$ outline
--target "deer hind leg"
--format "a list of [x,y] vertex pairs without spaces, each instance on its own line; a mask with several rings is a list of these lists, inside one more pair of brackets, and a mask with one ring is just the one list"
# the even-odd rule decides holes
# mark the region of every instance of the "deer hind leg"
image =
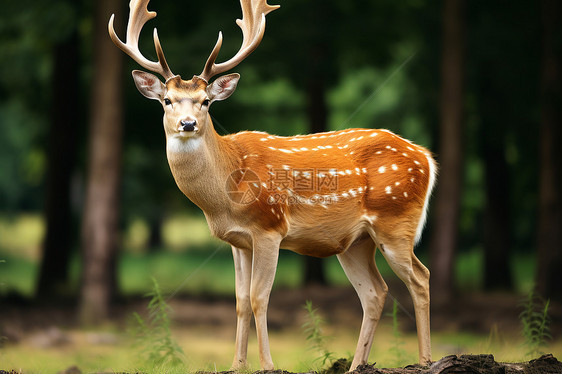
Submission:
[[371,348],[376,327],[380,319],[388,289],[377,268],[375,262],[375,244],[369,238],[350,247],[346,252],[336,255],[343,269],[356,291],[360,299],[363,311],[363,318],[360,333],[354,358],[350,370],[351,371],[355,370],[359,365],[367,363],[368,358]]
[[420,364],[425,365],[431,362],[430,321],[430,314],[429,271],[414,254],[413,249],[413,240],[407,240],[403,238],[398,238],[385,241],[381,239],[378,244],[384,257],[394,272],[405,284],[412,298],[414,306],[418,339],[419,351],[419,360]]
[[252,252],[232,246],[233,257],[234,261],[235,271],[236,305],[237,321],[235,351],[235,355],[232,366],[233,370],[240,369],[247,367],[247,354],[248,340],[252,311],[250,299],[250,290],[252,266]]

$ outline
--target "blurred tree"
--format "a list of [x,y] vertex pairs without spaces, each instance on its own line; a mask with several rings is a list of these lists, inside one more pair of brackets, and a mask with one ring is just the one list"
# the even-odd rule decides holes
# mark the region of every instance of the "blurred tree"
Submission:
[[62,1],[28,0],[11,0],[3,2],[0,14],[0,98],[0,184],[0,208],[3,214],[9,213],[34,212],[40,209],[44,198],[43,183],[45,160],[44,138],[49,124],[49,111],[52,100],[51,71],[53,45],[59,43],[69,35],[74,24],[72,7]]
[[[282,135],[324,130],[322,126],[311,125],[329,119],[330,129],[371,126],[390,128],[438,152],[442,166],[438,187],[452,174],[447,170],[448,156],[438,150],[452,144],[442,136],[440,146],[433,146],[437,137],[439,72],[441,8],[449,2],[397,1],[355,2],[304,0],[297,2],[279,1],[283,7],[268,17],[267,35],[259,48],[238,69],[243,77],[235,96],[213,107],[216,129],[223,134],[245,129],[264,130]],[[558,137],[557,127],[545,123],[558,123],[560,116],[555,91],[560,82],[551,58],[539,69],[538,21],[533,0],[512,3],[509,8],[484,1],[471,2],[467,9],[470,49],[467,61],[466,130],[462,150],[466,169],[459,225],[448,221],[448,226],[459,226],[458,251],[486,247],[485,256],[487,275],[506,275],[495,264],[507,265],[506,242],[515,251],[530,251],[540,246],[539,284],[556,284],[553,275],[556,230],[547,226],[554,225],[560,161],[549,148]],[[39,210],[44,199],[46,206],[55,200],[41,190],[44,176],[54,174],[47,149],[51,104],[66,101],[68,113],[77,97],[53,95],[57,80],[52,75],[57,66],[53,45],[62,45],[76,24],[75,4],[68,0],[6,0],[0,18],[0,132],[0,213]],[[165,158],[160,106],[140,96],[126,73],[126,132],[123,175],[122,222],[139,216],[156,229],[162,216],[194,207],[180,193],[172,180]],[[207,3],[204,13],[197,2],[152,1],[151,5],[160,15],[148,24],[141,38],[141,49],[150,58],[155,58],[150,29],[157,25],[172,70],[187,78],[200,72],[221,28],[226,38],[220,58],[226,59],[239,48],[240,32],[233,20],[240,15],[239,2],[218,0]],[[392,70],[417,50],[415,56],[403,70],[408,76],[396,75],[369,107],[362,104]],[[542,125],[540,142],[535,130],[538,110],[536,86],[538,70],[542,70]],[[443,230],[436,215],[440,205],[451,203],[449,210],[454,210],[455,199],[432,203],[432,229]],[[78,21],[82,41],[87,40],[92,32],[89,16]],[[79,75],[86,80],[91,70],[89,59],[83,57]],[[542,219],[537,223],[539,178],[542,184],[541,201]],[[544,36],[556,51],[562,38]],[[185,14],[197,14],[186,28]],[[128,72],[139,65],[127,58]],[[442,275],[432,264],[432,279]],[[364,108],[351,120],[346,120],[357,108]],[[545,161],[538,161],[539,148]],[[90,46],[80,45],[83,54]],[[398,105],[385,106],[394,99]],[[424,241],[416,251],[425,250]],[[44,255],[47,262],[56,257]],[[508,229],[511,240],[504,240]]]
[[43,243],[43,251],[36,291],[36,297],[43,300],[49,300],[65,294],[69,287],[69,265],[72,252],[74,235],[71,207],[71,181],[74,170],[78,145],[78,135],[80,99],[79,88],[79,39],[76,27],[69,32],[65,39],[55,45],[52,78],[52,98],[48,144],[46,179],[45,211],[46,231]]
[[432,299],[438,303],[449,301],[453,295],[454,287],[454,262],[457,243],[460,201],[462,189],[462,179],[464,163],[463,154],[464,79],[465,45],[465,0],[450,0],[444,2],[442,11],[443,37],[441,69],[441,100],[440,147],[439,151],[440,175],[434,207],[434,223],[431,241],[431,267]]
[[[85,324],[95,323],[107,318],[111,301],[116,289],[116,255],[118,243],[118,228],[120,199],[122,132],[122,52],[114,46],[107,34],[107,24],[110,14],[115,13],[120,14],[120,0],[101,0],[95,2],[94,27],[93,31],[95,59],[92,80],[90,115],[89,158],[87,186],[82,226],[82,280],[80,298],[80,319]],[[115,27],[121,29],[119,22]]]
[[540,180],[539,203],[538,250],[538,266],[537,273],[538,291],[544,297],[562,299],[562,195],[562,153],[558,148],[558,144],[562,138],[562,27],[562,7],[560,2],[556,0],[543,0],[541,4],[542,8],[542,71],[540,85],[541,124],[540,129]]
[[[485,180],[486,202],[484,209],[484,286],[486,290],[498,289],[511,290],[513,285],[510,264],[510,254],[511,244],[510,234],[511,208],[509,203],[510,191],[509,184],[510,180],[508,167],[505,157],[504,138],[505,134],[493,134],[503,129],[503,120],[486,125],[488,121],[495,119],[495,115],[490,115],[483,125],[481,126],[485,133],[482,139],[483,155],[485,167]],[[492,100],[487,102],[491,104]]]
[[[475,97],[474,110],[477,119],[474,125],[477,129],[476,134],[474,152],[481,158],[484,170],[483,187],[485,197],[481,232],[478,239],[484,245],[484,286],[486,290],[499,289],[510,290],[513,285],[510,266],[511,236],[511,207],[510,200],[512,179],[506,157],[507,141],[519,113],[512,114],[511,105],[514,100],[513,96],[504,92],[514,71],[505,72],[504,60],[518,61],[513,51],[521,47],[510,45],[509,41],[517,31],[509,23],[515,10],[506,11],[505,7],[478,4],[474,4],[471,10],[479,16],[471,25],[471,36],[475,39],[471,62],[471,68],[477,71],[469,86]],[[485,46],[481,46],[484,32],[486,36]],[[498,29],[502,31],[492,32]]]
[[[538,57],[540,50],[536,41],[539,36],[539,8],[535,2],[527,0],[514,3],[508,8],[496,3],[482,2],[471,2],[468,10],[470,23],[468,36],[469,48],[467,91],[469,109],[467,115],[467,146],[465,153],[468,162],[465,182],[466,192],[463,198],[463,223],[461,241],[464,248],[482,248],[484,263],[483,284],[485,289],[510,289],[515,285],[511,267],[511,257],[515,251],[528,252],[533,246],[537,191],[537,133],[528,129],[536,127],[537,97],[535,88],[538,78]],[[470,222],[473,230],[466,230]]]

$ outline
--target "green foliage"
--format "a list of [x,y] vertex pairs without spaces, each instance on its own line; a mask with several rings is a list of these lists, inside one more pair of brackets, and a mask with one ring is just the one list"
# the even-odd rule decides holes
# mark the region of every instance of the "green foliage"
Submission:
[[320,355],[314,361],[320,368],[335,361],[334,353],[328,350],[327,345],[328,336],[327,338],[322,331],[325,321],[319,314],[318,311],[315,307],[314,309],[311,301],[306,301],[304,308],[307,312],[307,321],[302,325],[306,334],[306,339],[311,349]]
[[405,365],[409,360],[410,362],[410,357],[407,353],[402,346],[405,345],[405,342],[400,331],[399,321],[398,316],[398,303],[396,299],[394,299],[392,312],[388,314],[392,319],[393,334],[392,345],[389,351],[395,357],[394,366],[399,367]]
[[531,289],[526,298],[522,303],[523,310],[519,316],[522,326],[522,334],[524,338],[524,344],[527,348],[527,356],[534,357],[542,354],[541,347],[547,346],[547,340],[553,339],[550,333],[550,319],[548,312],[550,300],[545,301]]
[[184,364],[185,358],[183,351],[172,337],[170,326],[171,322],[169,315],[171,309],[163,297],[156,279],[152,278],[153,284],[153,291],[146,295],[151,297],[150,301],[147,307],[148,311],[148,316],[145,321],[138,313],[133,313],[134,324],[132,331],[137,346],[141,347],[141,349],[147,364],[152,368],[166,369],[167,368],[176,368]]

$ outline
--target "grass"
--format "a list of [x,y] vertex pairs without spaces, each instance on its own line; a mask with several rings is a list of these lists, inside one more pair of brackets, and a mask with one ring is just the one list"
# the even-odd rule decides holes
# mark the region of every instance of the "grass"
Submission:
[[[6,347],[0,350],[0,366],[4,369],[8,368],[31,373],[55,373],[74,365],[78,366],[83,372],[133,372],[139,368],[138,350],[131,348],[131,342],[127,336],[118,332],[113,327],[107,327],[108,331],[119,335],[117,345],[102,345],[92,343],[89,337],[90,331],[67,331],[74,343],[60,348],[38,348],[26,341],[20,344]],[[199,370],[214,371],[228,370],[234,354],[234,340],[235,328],[234,323],[227,328],[184,326],[180,328],[172,328],[173,337],[186,354],[187,371],[194,372]],[[522,346],[523,340],[518,336],[500,332],[500,338],[490,343],[488,337],[468,333],[451,332],[433,334],[432,341],[434,358],[437,359],[450,354],[492,353],[497,361],[516,362],[522,361],[526,353],[526,347]],[[295,372],[304,372],[313,367],[316,356],[307,350],[308,344],[304,331],[296,329],[270,332],[272,354],[276,367]],[[391,367],[395,365],[396,357],[391,350],[393,335],[391,317],[384,317],[377,330],[369,362],[377,362],[377,367]],[[327,349],[337,357],[351,357],[355,348],[358,330],[345,327],[326,326],[325,334],[335,337],[327,342]],[[417,357],[417,336],[411,333],[404,333],[401,338],[404,344],[400,347],[413,357]],[[249,347],[249,358],[250,370],[259,370],[259,365],[257,343],[254,332],[251,333]],[[562,354],[562,340],[551,343],[549,351],[559,358]],[[147,372],[160,372],[156,368]]]
[[[124,233],[122,250],[120,254],[118,270],[120,289],[124,295],[145,294],[151,287],[150,276],[159,280],[164,294],[176,292],[233,294],[234,271],[229,247],[216,239],[212,238],[202,215],[182,215],[171,216],[163,225],[163,238],[165,250],[149,253],[146,248],[147,224],[137,218],[130,223]],[[13,292],[29,297],[33,296],[37,276],[41,241],[44,234],[44,224],[40,216],[27,214],[13,217],[0,217],[0,258],[6,261],[2,266],[0,273],[0,296]],[[482,285],[483,253],[481,249],[477,248],[471,251],[459,254],[455,271],[460,289],[471,291],[479,289]],[[511,265],[516,283],[516,290],[522,294],[528,294],[533,284],[535,258],[533,254],[514,254],[511,259]],[[301,273],[293,270],[302,267],[301,256],[282,250],[275,283],[275,287],[292,287],[301,284]],[[328,279],[334,285],[347,285],[348,281],[337,260],[333,257],[325,260]],[[383,277],[395,276],[378,252],[377,263]],[[73,261],[71,274],[74,284],[78,285],[80,262],[76,256]]]
[[[150,253],[136,250],[121,250],[118,265],[118,276],[120,291],[123,295],[143,295],[151,288],[150,276],[159,280],[163,293],[168,294],[173,292],[197,294],[201,293],[234,294],[234,270],[230,248],[226,244],[211,241],[205,244],[191,245],[182,251],[176,250],[162,250]],[[17,248],[26,248],[20,257],[15,249],[5,250],[0,236],[0,258],[4,260],[0,273],[0,296],[15,292],[28,298],[33,296],[38,274],[38,249],[31,250],[39,244],[20,243]],[[457,282],[463,290],[473,291],[478,289],[482,283],[482,253],[478,250],[459,254],[456,267]],[[294,270],[302,268],[302,257],[289,251],[281,250],[274,287],[296,287],[302,283],[302,272]],[[532,286],[534,273],[534,255],[515,254],[512,260],[512,268],[517,281],[516,288],[521,294],[526,294]],[[336,258],[332,257],[325,259],[327,276],[332,285],[348,285],[349,283]],[[381,255],[377,251],[377,263],[380,271],[384,278],[395,276]],[[72,261],[71,270],[72,283],[78,286],[80,262],[76,256]]]
[[[152,288],[151,276],[158,279],[163,296],[175,293],[208,293],[234,295],[234,269],[229,247],[211,239],[202,217],[189,217],[179,216],[166,223],[164,243],[167,249],[152,253],[147,252],[141,239],[147,235],[142,222],[136,222],[126,231],[118,267],[120,290],[124,295],[143,295]],[[89,338],[93,331],[77,330],[65,331],[72,338],[73,344],[55,348],[37,348],[29,340],[17,345],[8,345],[0,349],[0,369],[9,368],[34,373],[54,373],[76,365],[84,372],[109,372],[120,371],[133,372],[138,369],[138,351],[131,348],[132,340],[116,326],[106,326],[104,330],[117,335],[118,341],[113,345],[93,344]],[[0,296],[13,292],[32,297],[37,276],[40,243],[44,229],[40,217],[27,215],[9,219],[0,217],[0,261]],[[172,336],[186,354],[189,371],[206,370],[211,371],[228,369],[234,353],[235,317],[232,325],[225,329],[193,326],[171,327]],[[432,343],[435,360],[451,353],[493,353],[498,361],[521,361],[528,351],[523,339],[516,331],[505,332],[496,330],[485,336],[454,331],[433,334]],[[276,367],[292,371],[305,371],[313,367],[319,355],[307,350],[306,333],[302,330],[272,330],[270,334],[272,353]],[[379,325],[370,358],[379,367],[395,366],[397,358],[392,349],[394,342],[410,357],[417,357],[417,338],[415,334],[403,333],[397,338],[391,317],[385,316]],[[459,255],[456,268],[457,280],[463,290],[476,290],[482,283],[483,251],[476,249]],[[326,342],[326,352],[333,352],[333,357],[349,357],[353,355],[359,330],[358,326],[325,326],[324,335],[335,337]],[[297,287],[301,282],[301,257],[288,251],[281,251],[280,259],[274,287]],[[519,292],[526,293],[532,287],[534,256],[525,254],[515,254],[511,263]],[[349,284],[335,257],[326,260],[327,276],[334,285]],[[253,332],[250,336],[249,362],[253,371],[259,369],[256,338]],[[560,358],[562,354],[562,340],[550,341],[548,351]],[[388,278],[392,272],[378,253],[377,262],[383,277]],[[74,258],[72,268],[72,277],[78,285],[79,259]],[[149,372],[162,372],[162,368],[154,368]]]

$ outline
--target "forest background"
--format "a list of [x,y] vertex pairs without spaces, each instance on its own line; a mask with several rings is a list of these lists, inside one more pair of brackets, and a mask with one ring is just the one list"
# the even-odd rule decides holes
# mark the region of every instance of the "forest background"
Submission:
[[[242,77],[235,95],[211,108],[219,134],[256,130],[287,135],[360,127],[388,129],[432,150],[440,165],[439,184],[432,200],[427,228],[417,250],[432,272],[432,298],[437,305],[447,305],[463,292],[503,292],[525,294],[535,287],[542,298],[562,301],[562,153],[557,151],[562,127],[562,8],[557,0],[496,2],[455,0],[433,1],[414,0],[392,1],[280,0],[281,9],[268,16],[266,35],[260,47],[236,69]],[[115,12],[117,34],[124,36],[127,1],[4,0],[0,22],[0,261],[0,303],[7,306],[24,300],[37,306],[62,300],[76,306],[76,319],[93,324],[109,317],[113,304],[125,295],[145,293],[156,270],[150,260],[165,252],[203,262],[217,250],[227,254],[228,247],[208,238],[202,213],[178,191],[167,166],[160,106],[143,98],[135,88],[129,72],[139,67],[112,44],[107,33],[107,20]],[[141,38],[141,51],[150,58],[156,58],[149,30],[156,26],[171,68],[185,79],[200,72],[220,29],[226,37],[219,61],[236,52],[242,37],[233,20],[241,15],[237,1],[218,0],[206,2],[153,0],[148,7],[159,15],[147,24]],[[313,283],[333,284],[328,262],[298,257],[298,274],[288,268],[291,288]],[[213,292],[212,276],[184,290],[177,279],[164,282],[168,292]],[[147,260],[139,287],[124,276],[127,264],[140,258]]]

